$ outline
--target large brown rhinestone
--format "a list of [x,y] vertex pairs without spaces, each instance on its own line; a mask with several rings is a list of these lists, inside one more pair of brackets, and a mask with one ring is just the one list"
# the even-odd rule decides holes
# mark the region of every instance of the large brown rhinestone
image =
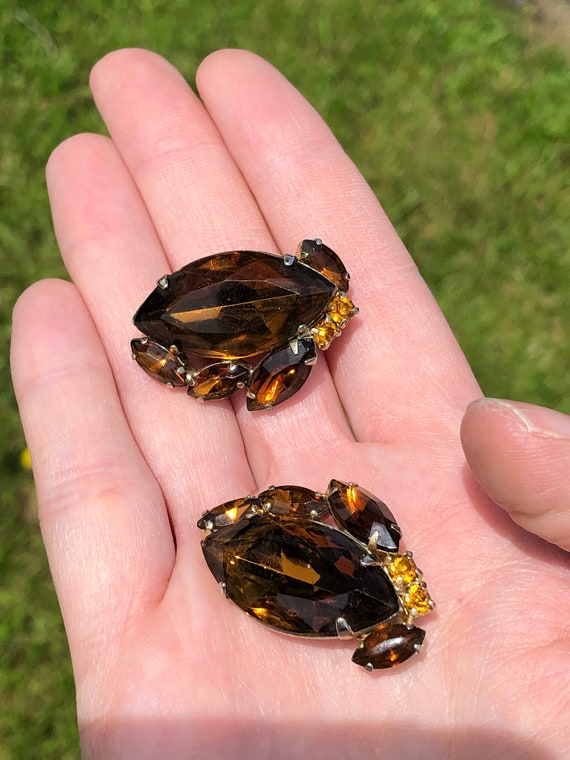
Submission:
[[360,563],[366,551],[348,535],[325,524],[278,517],[254,516],[249,519],[221,528],[203,540],[202,547],[207,564],[217,580],[225,585],[226,595],[244,611],[269,627],[303,636],[334,637],[338,635],[337,622],[340,617],[355,632],[363,631],[389,618],[397,612],[399,607],[396,592],[381,566]]
[[391,552],[396,552],[401,538],[401,531],[388,507],[373,495],[364,489],[354,484],[347,484],[337,480],[330,480],[328,498],[332,513],[337,523],[366,544],[373,533],[377,533],[377,544],[379,548]]
[[303,338],[297,340],[281,349],[275,351],[262,360],[253,372],[248,384],[247,397],[247,407],[249,411],[253,411],[270,408],[294,395],[304,384],[316,359],[315,341],[311,338]]
[[356,650],[351,660],[369,670],[390,668],[403,662],[420,650],[426,632],[416,627],[407,627],[402,623],[392,623],[380,626],[367,635]]
[[141,331],[163,345],[178,345],[185,353],[220,359],[239,359],[261,354],[283,345],[295,336],[300,325],[312,326],[323,313],[335,290],[335,285],[320,273],[291,257],[287,265],[282,257],[256,251],[232,251],[202,258],[163,278],[135,314],[134,323]]

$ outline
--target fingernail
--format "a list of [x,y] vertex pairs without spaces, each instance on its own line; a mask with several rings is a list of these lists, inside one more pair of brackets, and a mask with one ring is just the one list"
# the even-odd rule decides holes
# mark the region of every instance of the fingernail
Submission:
[[494,407],[499,411],[512,415],[530,432],[558,438],[570,438],[570,416],[551,409],[523,402],[514,402],[509,400],[486,398],[474,403],[485,405],[489,408]]

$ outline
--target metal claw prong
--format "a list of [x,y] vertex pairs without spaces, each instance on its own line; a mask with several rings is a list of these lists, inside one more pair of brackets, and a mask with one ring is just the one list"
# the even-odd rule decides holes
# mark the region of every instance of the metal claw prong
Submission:
[[344,617],[338,617],[335,622],[336,626],[337,636],[342,639],[354,638],[354,633],[347,621]]
[[227,590],[226,583],[222,581],[219,582],[219,587],[224,597],[227,597]]
[[368,547],[369,551],[374,552],[377,550],[379,534],[380,533],[376,530],[370,534],[368,541]]
[[360,565],[364,567],[371,566],[376,566],[383,565],[383,563],[380,559],[376,559],[375,557],[369,554],[363,556],[360,560]]
[[284,265],[288,267],[292,266],[297,260],[297,259],[294,255],[290,254],[284,254],[283,259]]
[[168,288],[169,284],[169,278],[168,274],[164,274],[157,282],[157,286],[162,289],[164,290]]

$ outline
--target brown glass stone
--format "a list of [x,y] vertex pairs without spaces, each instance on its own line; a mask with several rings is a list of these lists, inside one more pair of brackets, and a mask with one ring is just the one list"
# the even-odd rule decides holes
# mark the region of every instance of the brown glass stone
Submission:
[[218,362],[205,367],[194,375],[193,382],[188,389],[188,395],[205,400],[218,400],[227,397],[236,390],[239,386],[244,384],[249,375],[249,371],[247,367],[229,362]]
[[225,594],[244,611],[269,627],[304,636],[337,637],[337,619],[341,616],[355,633],[369,628],[389,618],[398,611],[398,600],[393,587],[381,566],[362,564],[361,560],[366,553],[361,546],[346,534],[322,523],[261,515],[219,529],[204,539],[202,545],[206,561],[215,578],[225,584]]
[[295,336],[300,325],[310,326],[320,318],[335,289],[335,285],[320,273],[291,257],[293,263],[287,267],[282,257],[256,251],[232,251],[202,258],[167,276],[145,301],[134,316],[134,323],[140,331],[164,345],[176,345],[189,355],[222,359],[239,359],[261,354],[283,345]]
[[257,499],[246,497],[226,502],[205,512],[197,522],[197,527],[202,530],[210,530],[219,528],[233,524],[239,520],[248,510],[253,512],[259,503]]
[[388,623],[377,628],[367,635],[363,640],[360,647],[356,650],[352,658],[353,662],[364,667],[368,670],[391,668],[403,662],[419,651],[426,633],[421,629],[416,627],[409,628],[400,623]]
[[304,518],[312,519],[312,513],[317,517],[328,512],[328,503],[324,497],[305,487],[286,485],[285,486],[273,487],[259,494],[258,499],[264,505],[268,505],[272,514],[285,516],[289,515]]
[[274,352],[261,361],[253,372],[248,385],[247,407],[249,411],[261,410],[273,407],[289,398],[299,390],[307,379],[316,356],[315,341],[311,338],[305,338],[295,341],[296,351],[288,344],[283,348]]
[[183,388],[187,383],[185,377],[186,371],[182,361],[175,351],[167,349],[150,339],[145,338],[141,339],[132,339],[131,344],[132,355],[138,364],[147,374],[165,384]]
[[397,551],[401,535],[401,531],[388,507],[380,500],[364,489],[352,484],[347,484],[337,480],[331,480],[329,487],[329,494],[328,498],[332,514],[339,525],[366,544],[374,531],[378,534],[377,541],[378,547],[386,551],[393,552]]
[[299,247],[298,255],[301,261],[314,268],[320,271],[329,279],[336,284],[341,291],[346,292],[349,287],[349,275],[343,263],[336,253],[329,247],[323,244],[322,241],[308,239],[302,241]]

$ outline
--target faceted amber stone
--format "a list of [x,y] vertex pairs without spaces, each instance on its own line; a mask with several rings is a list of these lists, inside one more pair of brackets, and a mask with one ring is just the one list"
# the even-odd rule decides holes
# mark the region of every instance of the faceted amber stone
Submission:
[[408,586],[405,601],[405,605],[408,611],[414,609],[419,616],[430,612],[433,606],[427,589],[423,583],[419,581]]
[[397,555],[391,562],[386,565],[386,567],[391,578],[395,581],[399,579],[404,583],[408,584],[417,579],[418,575],[417,567],[413,559],[406,555]]
[[328,279],[335,283],[340,290],[346,292],[349,286],[349,276],[345,267],[338,255],[329,247],[325,245],[319,240],[312,240],[308,239],[301,242],[298,253],[300,260],[304,262],[309,266],[321,271]]
[[333,339],[340,334],[339,330],[335,323],[326,319],[323,319],[314,326],[311,332],[312,332],[314,339],[319,348],[324,349],[328,348]]
[[337,618],[342,617],[355,633],[369,628],[389,618],[398,611],[399,605],[393,586],[380,566],[362,564],[361,559],[368,554],[363,547],[346,534],[323,523],[276,517],[263,514],[217,530],[203,540],[202,547],[207,564],[216,579],[225,584],[226,595],[248,614],[270,627],[287,632],[306,636],[337,637]]
[[227,397],[246,381],[249,375],[249,368],[230,362],[219,362],[205,367],[194,375],[192,384],[188,389],[188,395],[205,400],[218,400]]
[[288,399],[300,389],[308,377],[316,357],[315,342],[310,338],[303,338],[295,341],[294,346],[296,350],[288,344],[283,348],[265,357],[255,369],[247,386],[248,393],[247,402],[248,411],[252,411],[270,408]]
[[248,510],[253,512],[258,505],[258,500],[248,497],[244,497],[226,502],[204,513],[198,521],[197,526],[202,530],[210,530],[233,524],[243,516]]
[[185,377],[186,371],[183,363],[180,358],[173,350],[165,348],[154,341],[144,338],[142,339],[132,339],[131,344],[132,356],[143,370],[149,375],[163,383],[177,387],[181,387],[187,384]]
[[360,647],[356,650],[352,658],[353,662],[362,666],[369,670],[390,668],[403,662],[420,650],[426,633],[422,630],[416,627],[409,628],[399,623],[387,623],[370,632],[363,640]]
[[305,487],[285,485],[285,486],[273,487],[259,494],[258,498],[261,503],[269,506],[271,513],[277,515],[293,515],[297,517],[310,519],[313,512],[317,517],[324,514],[328,511],[328,503],[324,497]]
[[358,311],[351,299],[348,296],[337,293],[332,300],[327,308],[327,312],[334,323],[339,327],[343,327],[349,319],[353,317]]
[[401,531],[388,507],[380,500],[367,491],[353,484],[346,484],[337,480],[331,480],[329,487],[329,494],[328,498],[332,514],[339,525],[366,544],[374,532],[378,533],[377,542],[378,547],[386,551],[393,552],[397,551],[401,535]]
[[299,325],[312,326],[321,316],[335,289],[335,284],[313,269],[291,257],[293,263],[287,267],[282,257],[255,251],[235,251],[206,257],[191,263],[166,278],[149,296],[135,314],[134,321],[139,330],[164,345],[177,344],[185,353],[220,359],[239,359],[261,354],[283,345],[296,336]]

